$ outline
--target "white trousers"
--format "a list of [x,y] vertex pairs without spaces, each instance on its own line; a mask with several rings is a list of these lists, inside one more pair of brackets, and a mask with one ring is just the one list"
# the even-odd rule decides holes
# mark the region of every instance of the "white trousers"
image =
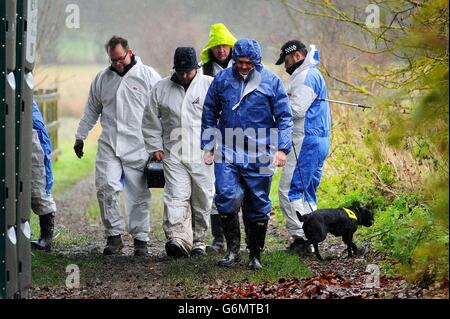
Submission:
[[122,190],[124,193],[125,205],[125,214],[127,222],[127,229],[134,239],[145,241],[149,240],[150,219],[149,221],[151,193],[147,187],[147,182],[143,172],[145,161],[143,160],[136,163],[125,163],[118,157],[114,153],[111,148],[100,142],[96,162],[95,180],[97,192],[97,197],[104,226],[106,236],[114,236],[123,234],[125,231],[125,224],[120,211],[120,206],[119,195]]
[[205,242],[214,194],[214,175],[213,166],[195,163],[195,164],[182,163],[174,159],[168,158],[163,160],[164,167],[165,185],[163,198],[164,204],[163,229],[168,240],[173,239],[180,243],[188,252],[197,247],[206,248]]
[[303,229],[302,230],[303,223],[299,221],[295,211],[297,211],[302,215],[308,214],[317,209],[316,203],[311,202],[309,203],[303,200],[303,198],[291,201],[289,198],[289,192],[291,188],[291,184],[294,173],[297,167],[297,157],[301,154],[298,153],[301,149],[303,141],[303,135],[299,134],[293,134],[293,141],[297,154],[293,150],[288,154],[286,163],[283,169],[279,184],[279,194],[280,206],[285,218],[288,231],[293,238],[302,238],[306,239]]

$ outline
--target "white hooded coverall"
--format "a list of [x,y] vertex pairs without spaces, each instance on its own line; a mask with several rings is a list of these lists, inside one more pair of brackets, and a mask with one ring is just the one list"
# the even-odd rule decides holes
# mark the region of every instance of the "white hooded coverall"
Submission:
[[85,140],[89,132],[96,123],[99,117],[102,128],[102,133],[99,139],[96,165],[95,180],[98,200],[105,229],[106,236],[116,236],[124,233],[125,225],[120,212],[119,194],[123,189],[125,200],[125,209],[128,220],[128,232],[136,239],[142,241],[148,241],[149,224],[149,212],[151,195],[147,187],[147,182],[143,172],[148,156],[145,150],[141,129],[142,118],[144,109],[148,101],[150,90],[161,77],[154,69],[143,64],[140,59],[136,57],[136,64],[122,77],[108,67],[99,73],[91,84],[88,100],[76,134],[76,139]]
[[165,179],[163,228],[167,238],[171,240],[175,240],[189,252],[194,248],[206,248],[204,241],[208,226],[208,221],[214,194],[214,176],[213,165],[207,166],[203,160],[203,153],[200,147],[201,121],[204,99],[213,78],[208,76],[197,73],[186,92],[182,86],[171,80],[171,76],[165,78],[155,85],[152,91],[149,103],[145,109],[142,124],[142,130],[148,154],[152,154],[157,151],[163,151],[165,156],[163,162]]

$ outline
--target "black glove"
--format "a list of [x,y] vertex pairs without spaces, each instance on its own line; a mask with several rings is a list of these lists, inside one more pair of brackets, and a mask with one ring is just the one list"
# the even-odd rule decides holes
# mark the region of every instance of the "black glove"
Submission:
[[82,158],[84,153],[83,152],[84,143],[83,140],[76,139],[75,145],[74,146],[74,150],[78,158]]

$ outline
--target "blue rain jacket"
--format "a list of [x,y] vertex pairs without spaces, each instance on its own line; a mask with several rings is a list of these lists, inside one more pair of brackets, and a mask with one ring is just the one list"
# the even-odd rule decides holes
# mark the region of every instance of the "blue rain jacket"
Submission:
[[32,112],[33,128],[37,131],[40,143],[42,148],[44,152],[44,163],[46,174],[46,190],[47,194],[50,194],[51,189],[53,185],[52,162],[51,163],[52,153],[52,147],[50,139],[46,128],[44,122],[44,120],[37,104],[33,99]]
[[[246,220],[268,220],[271,209],[271,204],[269,196],[271,180],[274,171],[271,154],[278,150],[290,153],[293,126],[292,115],[288,97],[281,80],[278,76],[264,68],[261,63],[261,50],[259,45],[255,40],[241,39],[234,44],[233,51],[233,61],[242,56],[248,58],[256,65],[245,80],[239,73],[235,65],[219,73],[214,79],[208,91],[204,104],[202,116],[202,136],[201,147],[205,150],[214,150],[216,154],[215,174],[216,178],[216,195],[214,200],[220,214],[235,214],[241,206]],[[244,133],[243,143],[236,143],[237,138],[231,138],[234,142],[230,143],[230,130],[239,135],[239,131]],[[215,129],[219,135],[213,135],[211,129]]]
[[[256,66],[245,80],[240,76],[235,65],[230,68],[226,69],[216,76],[210,87],[204,103],[202,118],[202,149],[211,150],[218,146],[222,153],[222,158],[226,158],[228,162],[241,163],[240,159],[244,157],[243,165],[269,165],[268,156],[271,151],[282,150],[289,154],[291,147],[293,123],[289,100],[281,80],[278,76],[264,68],[261,63],[261,50],[259,44],[254,40],[240,39],[233,48],[233,61],[241,56],[249,58]],[[245,134],[243,149],[236,143],[226,143],[226,131],[230,129],[237,133],[240,129],[250,134]],[[214,137],[204,131],[212,128],[218,128],[221,136],[214,141]]]

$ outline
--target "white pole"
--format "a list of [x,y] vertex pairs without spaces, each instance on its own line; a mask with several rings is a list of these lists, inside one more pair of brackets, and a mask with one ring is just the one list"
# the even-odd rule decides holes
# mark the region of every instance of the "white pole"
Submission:
[[353,106],[360,107],[365,109],[366,108],[371,108],[370,106],[354,103],[352,103],[341,101],[329,99],[320,99],[320,98],[317,100],[322,101],[328,101],[328,102],[341,104]]

